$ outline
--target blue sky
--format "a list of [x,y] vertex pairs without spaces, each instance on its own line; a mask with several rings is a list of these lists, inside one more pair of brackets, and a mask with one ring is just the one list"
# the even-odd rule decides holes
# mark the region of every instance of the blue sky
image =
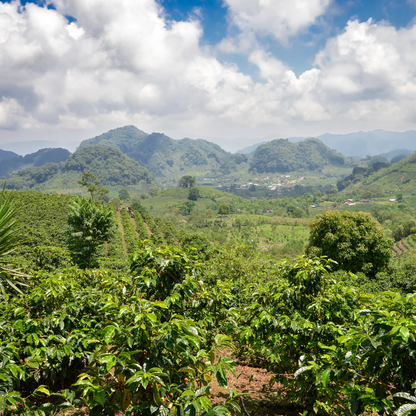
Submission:
[[284,136],[316,135],[326,133],[346,133],[362,130],[384,129],[402,131],[416,128],[416,112],[413,108],[416,95],[416,0],[391,1],[283,0],[54,0],[34,1],[0,0],[0,143],[30,136],[71,138],[96,134],[118,126],[133,124],[146,131],[162,131],[174,137],[260,138],[274,134]]

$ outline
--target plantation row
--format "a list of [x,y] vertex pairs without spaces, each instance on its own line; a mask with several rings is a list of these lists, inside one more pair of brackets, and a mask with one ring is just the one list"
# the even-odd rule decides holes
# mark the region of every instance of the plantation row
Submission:
[[271,382],[280,382],[285,400],[318,413],[359,414],[365,411],[392,412],[403,400],[392,395],[411,391],[415,376],[415,295],[410,294],[405,297],[392,293],[369,295],[358,288],[353,275],[342,272],[330,274],[331,261],[300,257],[294,264],[263,262],[245,247],[231,249],[202,262],[196,257],[174,248],[147,246],[131,256],[129,273],[106,270],[80,270],[73,267],[50,273],[43,271],[35,272],[26,295],[14,296],[1,304],[2,325],[1,329],[0,408],[2,414],[55,414],[61,410],[87,408],[90,415],[125,413],[133,415],[212,415],[238,411],[239,403],[235,391],[220,405],[212,406],[208,388],[214,377],[222,387],[227,384],[227,372],[234,369],[233,359],[223,356],[224,346],[234,351],[238,357],[246,357],[276,374]]

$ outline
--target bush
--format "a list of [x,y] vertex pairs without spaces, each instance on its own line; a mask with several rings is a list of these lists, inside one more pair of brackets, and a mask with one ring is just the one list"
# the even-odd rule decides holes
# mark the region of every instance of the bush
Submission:
[[35,248],[36,260],[36,266],[46,271],[52,271],[56,269],[70,266],[72,262],[69,253],[64,249],[60,247],[46,246],[39,246]]
[[328,256],[339,264],[332,266],[335,270],[340,269],[350,271],[354,273],[363,272],[373,277],[378,272],[384,269],[389,263],[392,256],[392,248],[393,242],[386,234],[378,222],[368,213],[344,211],[328,211],[315,218],[310,224],[310,236],[306,253],[311,256]]

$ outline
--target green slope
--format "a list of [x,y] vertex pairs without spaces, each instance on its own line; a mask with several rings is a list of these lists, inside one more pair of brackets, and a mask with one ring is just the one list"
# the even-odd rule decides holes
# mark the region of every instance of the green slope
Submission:
[[396,192],[415,193],[416,191],[415,183],[416,179],[416,152],[398,162],[377,171],[367,177],[359,177],[355,176],[355,184],[349,184],[345,191],[350,191],[355,189],[361,192],[362,191],[368,188],[378,189],[382,192],[392,193]]
[[286,139],[278,139],[259,146],[256,150],[250,163],[250,172],[255,170],[259,173],[283,173],[297,171],[311,171],[320,170],[328,166],[341,167],[346,165],[348,159],[341,154],[324,145],[319,139],[312,138],[293,143]]
[[7,180],[7,188],[24,189],[31,189],[45,191],[81,190],[77,182],[85,171],[90,170],[101,181],[101,185],[115,190],[123,187],[135,192],[147,191],[153,183],[153,177],[147,170],[138,163],[125,155],[118,149],[114,147],[101,145],[92,145],[80,148],[69,157],[67,161],[59,165],[51,163],[43,166],[26,169],[20,171]]

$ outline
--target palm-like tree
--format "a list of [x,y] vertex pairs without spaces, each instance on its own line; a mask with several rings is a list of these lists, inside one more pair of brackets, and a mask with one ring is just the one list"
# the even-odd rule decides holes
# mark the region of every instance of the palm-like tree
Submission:
[[12,263],[8,257],[10,255],[16,250],[17,246],[23,242],[20,232],[19,221],[16,217],[18,211],[12,204],[13,191],[7,194],[5,193],[5,183],[0,194],[0,291],[7,299],[6,288],[8,286],[18,292],[22,293],[18,286],[28,286],[19,280],[23,277],[29,277],[18,269],[14,268]]

